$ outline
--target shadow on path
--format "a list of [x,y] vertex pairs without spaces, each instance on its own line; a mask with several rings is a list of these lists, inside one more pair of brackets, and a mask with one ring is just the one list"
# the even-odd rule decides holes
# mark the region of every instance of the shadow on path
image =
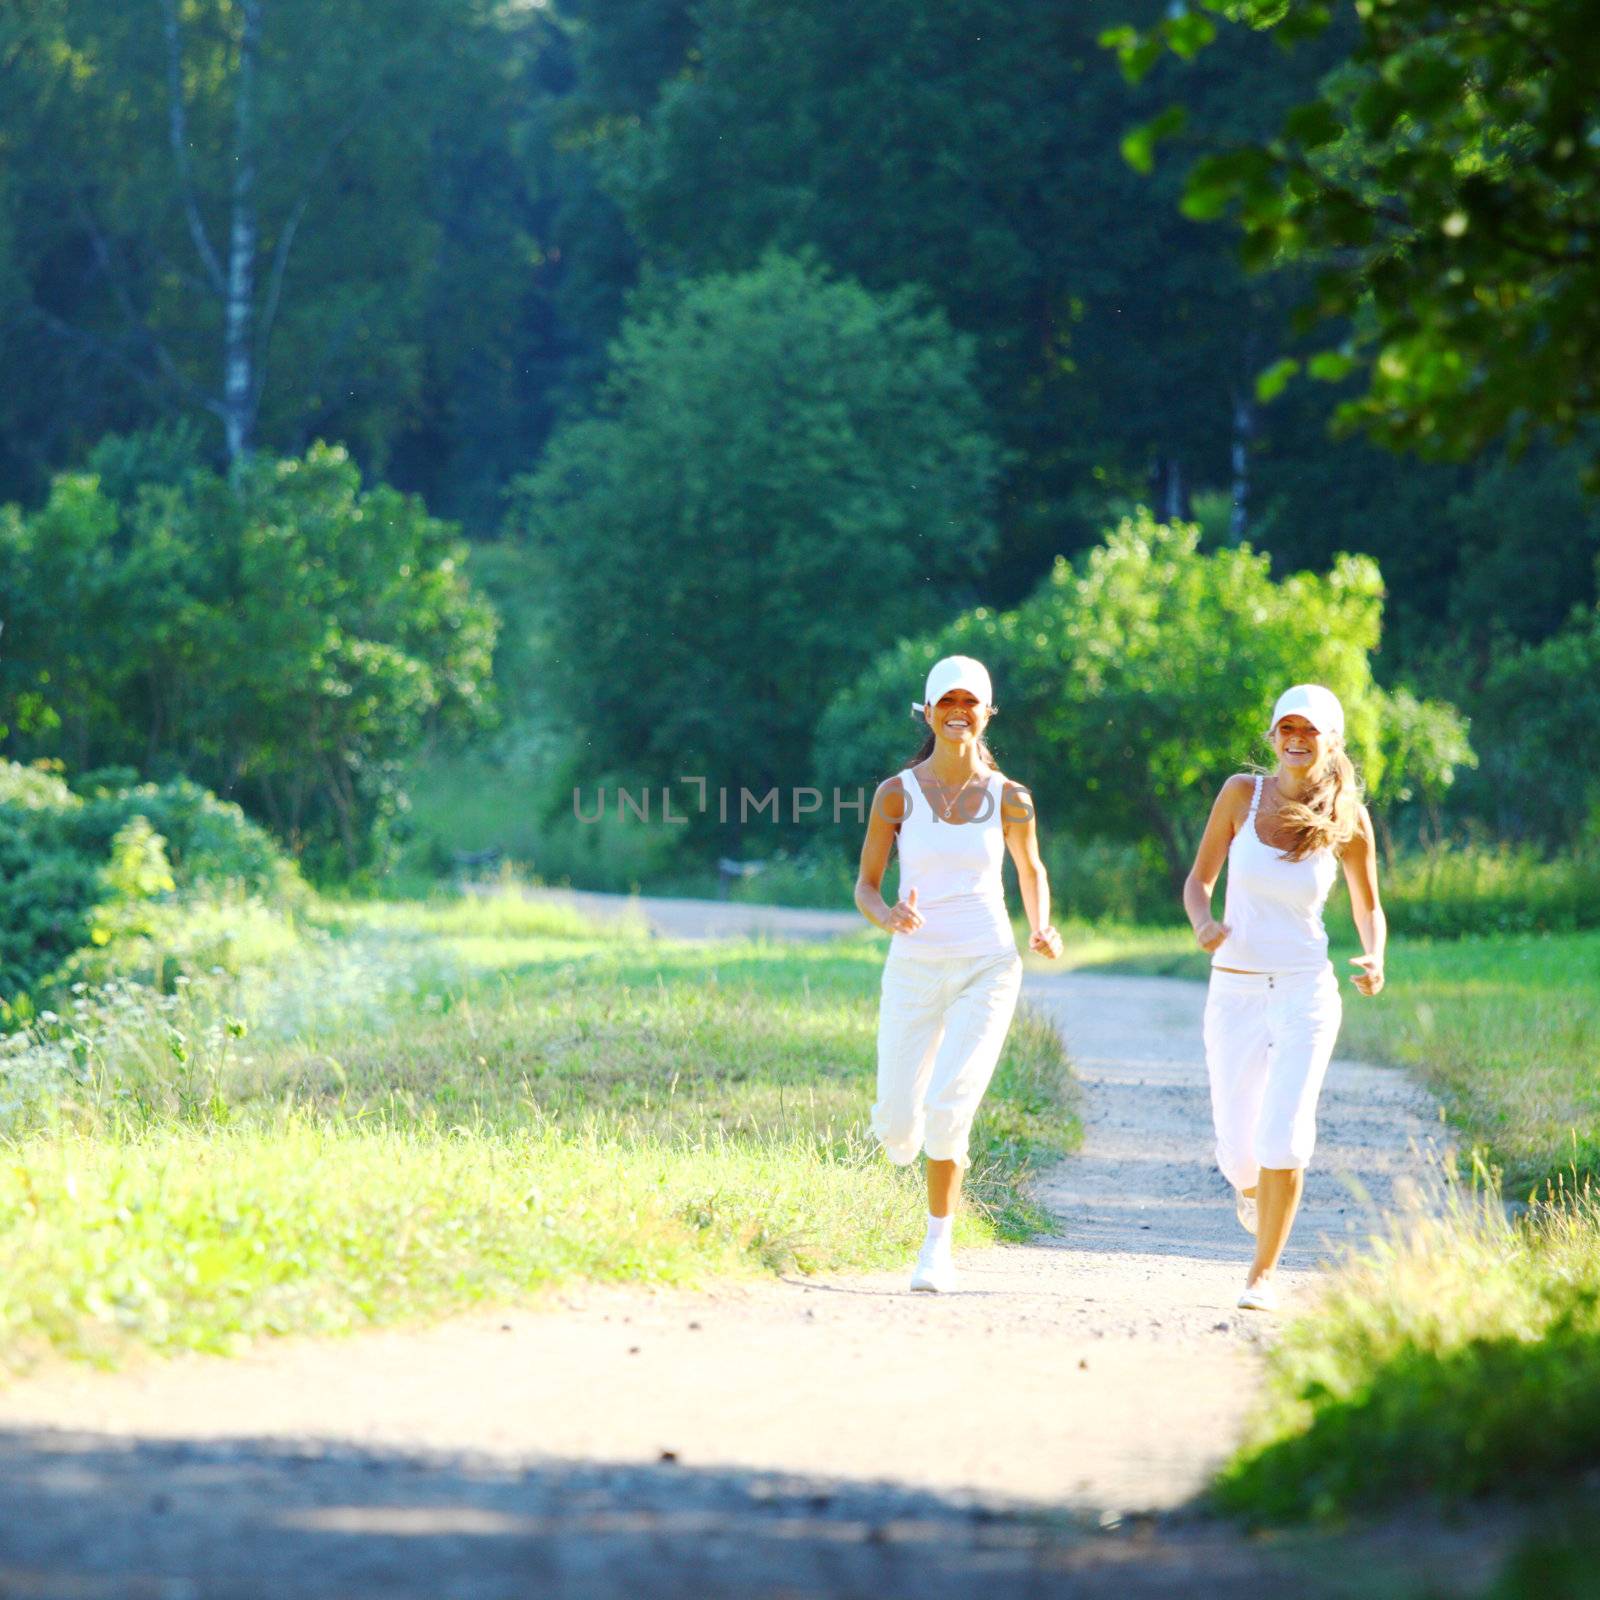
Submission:
[[883,1484],[835,1482],[756,1472],[557,1461],[523,1464],[274,1442],[123,1442],[92,1434],[0,1432],[0,1592],[10,1600],[118,1597],[328,1600],[357,1595],[397,1600],[540,1600],[812,1596],[966,1600],[970,1597],[1232,1595],[1240,1582],[1289,1577],[1281,1560],[1232,1531],[1189,1518],[1139,1519],[1111,1529]]

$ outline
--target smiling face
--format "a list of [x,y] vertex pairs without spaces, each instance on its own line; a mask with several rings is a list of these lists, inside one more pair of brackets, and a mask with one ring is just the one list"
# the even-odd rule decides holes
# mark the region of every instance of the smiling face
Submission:
[[985,707],[971,691],[957,688],[947,692],[932,708],[925,708],[925,715],[933,731],[941,739],[958,744],[980,738],[992,708]]
[[1280,719],[1268,737],[1277,756],[1280,773],[1305,774],[1316,771],[1334,741],[1317,730],[1309,720],[1299,714],[1289,714]]

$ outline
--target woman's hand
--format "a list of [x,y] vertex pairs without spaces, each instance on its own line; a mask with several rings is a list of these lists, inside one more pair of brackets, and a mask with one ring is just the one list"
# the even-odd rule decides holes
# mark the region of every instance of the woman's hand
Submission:
[[1384,956],[1367,954],[1357,957],[1350,958],[1351,964],[1362,969],[1353,979],[1354,985],[1359,992],[1368,996],[1376,996],[1385,987]]
[[924,919],[916,909],[917,892],[914,886],[908,892],[905,898],[898,901],[890,910],[884,924],[885,928],[892,934],[912,933],[923,925]]
[[1052,925],[1047,924],[1031,934],[1029,948],[1053,960],[1060,957],[1063,946],[1061,936]]
[[1195,928],[1195,936],[1202,950],[1209,953],[1214,951],[1230,936],[1231,928],[1228,924],[1209,918]]

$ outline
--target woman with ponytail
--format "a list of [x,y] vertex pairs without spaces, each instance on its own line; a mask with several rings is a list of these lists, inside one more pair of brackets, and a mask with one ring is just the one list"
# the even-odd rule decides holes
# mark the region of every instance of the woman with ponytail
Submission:
[[[1231,776],[1218,796],[1184,888],[1183,901],[1199,945],[1213,956],[1203,1028],[1219,1168],[1236,1190],[1236,1214],[1257,1245],[1239,1307],[1272,1311],[1278,1302],[1273,1278],[1294,1221],[1315,1139],[1317,1099],[1340,1026],[1342,1004],[1321,914],[1341,865],[1364,954],[1353,959],[1357,991],[1371,997],[1383,989],[1386,923],[1379,899],[1374,834],[1354,767],[1343,747],[1344,711],[1335,694],[1319,685],[1298,685],[1285,691],[1274,708],[1268,738],[1278,760],[1273,773]],[[1228,871],[1223,920],[1212,918],[1213,889],[1225,863]]]
[[[1030,947],[1053,959],[1061,954],[1061,939],[1051,924],[1048,878],[1039,856],[1031,795],[999,772],[983,736],[994,711],[989,675],[980,662],[954,655],[934,664],[913,714],[928,725],[928,738],[907,767],[882,782],[874,795],[854,899],[863,916],[892,935],[882,979],[879,1014],[877,1092],[871,1127],[892,1162],[908,1165],[925,1148],[928,1207],[927,1232],[909,1285],[913,1291],[946,1292],[956,1287],[951,1248],[951,1228],[974,1115],[998,1061],[1019,994],[1023,966],[1004,901],[1001,871],[1005,850],[1011,853],[1031,930]],[[880,889],[893,847],[900,853],[900,897],[891,908]]]

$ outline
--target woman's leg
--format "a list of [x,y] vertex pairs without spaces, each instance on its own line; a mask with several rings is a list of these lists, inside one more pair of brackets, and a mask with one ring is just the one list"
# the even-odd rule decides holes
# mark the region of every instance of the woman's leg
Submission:
[[927,1090],[925,1147],[929,1158],[930,1214],[941,1215],[934,1202],[953,1207],[961,1171],[967,1164],[971,1124],[997,1064],[1020,993],[1022,970],[1021,957],[1013,953],[975,960],[964,982],[960,983],[946,1008],[944,1036],[935,1054]]
[[1267,981],[1264,975],[1212,972],[1202,1025],[1218,1168],[1234,1188],[1249,1195],[1255,1193],[1259,1171],[1255,1139],[1270,1063],[1270,1038],[1267,1025]]
[[995,1068],[1020,991],[1022,962],[1014,952],[962,963],[952,974],[952,992],[945,1010],[945,1032],[934,1059],[927,1090],[925,1138],[929,1216],[925,1241],[911,1283],[912,1290],[953,1290],[957,1282],[951,1258],[953,1216],[967,1154],[972,1119]]
[[1247,1287],[1252,1287],[1275,1271],[1288,1240],[1303,1191],[1304,1168],[1277,1169],[1264,1167],[1260,1171],[1257,1189],[1257,1207],[1258,1225],[1256,1251],[1247,1281]]
[[877,1054],[877,1095],[871,1113],[871,1128],[891,1161],[901,1166],[912,1163],[922,1146],[924,1130],[923,1099],[945,1027],[943,1000],[944,972],[942,963],[898,957],[892,952],[886,961],[881,982]]
[[1271,994],[1272,1061],[1255,1136],[1256,1151],[1262,1166],[1259,1189],[1257,1250],[1248,1282],[1252,1286],[1275,1271],[1289,1238],[1303,1192],[1304,1173],[1316,1146],[1316,1106],[1338,1034],[1343,1011],[1336,978],[1331,971],[1276,977]]
[[955,1160],[930,1158],[927,1163],[928,1210],[931,1217],[946,1218],[953,1215],[961,1185],[962,1169]]

